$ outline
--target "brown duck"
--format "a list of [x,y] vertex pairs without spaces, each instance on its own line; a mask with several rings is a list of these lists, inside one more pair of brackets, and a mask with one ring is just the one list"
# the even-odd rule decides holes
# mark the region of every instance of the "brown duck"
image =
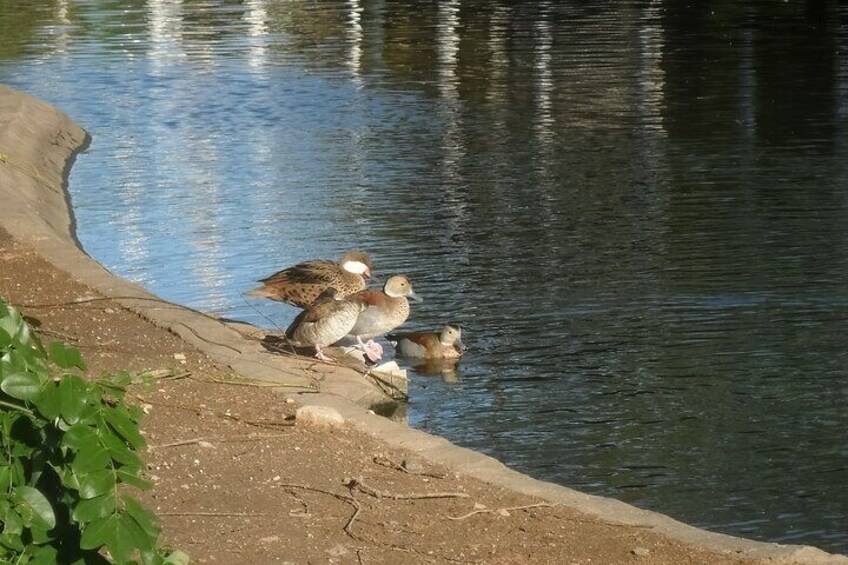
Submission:
[[323,353],[321,348],[333,344],[348,334],[356,322],[359,314],[364,308],[364,304],[360,302],[354,302],[340,297],[335,289],[329,288],[322,293],[311,305],[297,316],[287,329],[285,335],[293,345],[301,347],[314,347],[316,351],[316,357],[323,360],[332,360]]
[[461,339],[461,328],[457,325],[447,325],[439,332],[410,332],[389,334],[387,338],[396,342],[396,351],[403,357],[427,359],[455,359],[460,357],[465,349]]
[[262,285],[248,293],[252,295],[288,303],[305,309],[316,300],[320,294],[329,288],[335,288],[338,298],[343,298],[366,288],[366,283],[363,276],[371,278],[371,261],[363,251],[349,251],[344,254],[338,262],[327,260],[309,260],[280,271],[260,281]]
[[364,290],[350,296],[349,300],[363,305],[363,309],[360,313],[355,324],[349,333],[354,336],[372,360],[378,360],[382,354],[382,347],[371,340],[367,345],[362,342],[362,338],[369,339],[383,335],[404,323],[409,316],[410,310],[407,298],[420,301],[420,297],[415,293],[409,280],[405,276],[397,275],[389,278],[386,282],[382,291],[372,290]]

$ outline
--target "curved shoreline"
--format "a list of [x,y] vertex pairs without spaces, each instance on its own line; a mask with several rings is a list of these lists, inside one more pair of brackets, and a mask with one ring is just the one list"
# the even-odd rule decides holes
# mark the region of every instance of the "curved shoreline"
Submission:
[[495,459],[454,445],[446,440],[373,415],[363,407],[384,399],[379,390],[366,382],[358,372],[343,368],[322,366],[318,380],[306,373],[308,362],[268,355],[258,344],[222,322],[188,308],[169,303],[112,274],[85,253],[75,235],[75,222],[67,189],[68,175],[77,155],[87,147],[91,137],[62,112],[13,89],[0,85],[0,208],[0,223],[15,239],[33,246],[42,257],[59,269],[157,325],[176,334],[201,351],[247,378],[284,383],[299,404],[329,406],[339,411],[346,420],[392,446],[399,447],[464,474],[518,492],[568,506],[619,524],[643,527],[687,543],[743,557],[768,560],[773,563],[824,564],[848,564],[848,557],[829,554],[816,548],[760,542],[702,530],[677,521],[665,515],[641,509],[616,500],[586,494],[558,485],[537,480],[512,470]]

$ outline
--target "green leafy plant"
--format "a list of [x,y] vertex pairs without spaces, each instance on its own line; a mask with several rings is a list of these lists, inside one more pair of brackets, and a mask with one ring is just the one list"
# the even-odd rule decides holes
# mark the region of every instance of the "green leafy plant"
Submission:
[[80,377],[86,366],[78,350],[56,341],[44,347],[20,313],[0,299],[0,525],[0,563],[31,564],[76,563],[107,563],[157,565],[188,563],[188,557],[180,551],[168,553],[157,547],[159,529],[156,518],[122,488],[122,484],[146,489],[151,485],[142,477],[139,451],[146,446],[138,427],[141,410],[122,402],[131,375],[123,372],[93,383]]

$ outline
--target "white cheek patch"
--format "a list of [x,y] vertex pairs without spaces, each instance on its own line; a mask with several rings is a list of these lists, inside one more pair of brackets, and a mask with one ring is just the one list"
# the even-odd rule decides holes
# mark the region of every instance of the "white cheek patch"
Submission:
[[361,275],[365,273],[367,269],[367,265],[359,261],[346,261],[342,266],[344,270],[352,273]]

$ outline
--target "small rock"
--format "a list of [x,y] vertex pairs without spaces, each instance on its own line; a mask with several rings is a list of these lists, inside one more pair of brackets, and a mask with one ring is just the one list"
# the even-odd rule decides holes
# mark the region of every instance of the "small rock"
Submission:
[[640,557],[645,557],[649,555],[651,551],[647,548],[643,547],[637,547],[632,550],[633,554]]
[[296,423],[311,426],[329,428],[339,428],[344,426],[345,420],[338,411],[330,407],[312,405],[300,407],[296,412]]
[[404,458],[401,464],[404,470],[410,473],[421,473],[424,469],[423,465],[419,459],[415,457],[411,456]]
[[264,544],[271,543],[279,541],[279,536],[275,535],[274,536],[270,536],[261,538],[260,537],[259,542]]
[[478,502],[475,502],[474,505],[474,509],[477,510],[484,510],[488,507],[486,505]]
[[186,361],[186,357],[185,354],[181,353],[175,353],[173,356],[175,360],[182,362]]
[[505,517],[509,517],[510,515],[509,511],[503,508],[502,508],[497,511],[497,512],[499,515]]
[[285,399],[285,403],[288,404],[294,404],[295,402],[295,400],[294,399],[290,397],[286,397]]

